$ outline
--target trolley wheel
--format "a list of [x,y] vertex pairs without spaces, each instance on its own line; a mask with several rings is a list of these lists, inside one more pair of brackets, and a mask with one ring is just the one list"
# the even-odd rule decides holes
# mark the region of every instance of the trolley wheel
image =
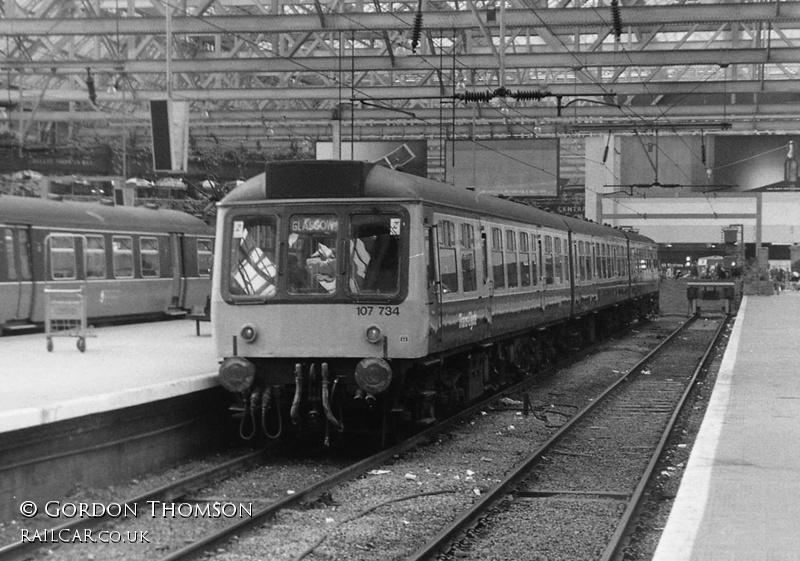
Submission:
[[76,344],[79,351],[81,352],[85,352],[86,346],[85,338],[82,337],[78,338],[78,339]]
[[46,342],[47,350],[48,352],[52,352],[54,345],[51,337],[47,337],[47,344]]

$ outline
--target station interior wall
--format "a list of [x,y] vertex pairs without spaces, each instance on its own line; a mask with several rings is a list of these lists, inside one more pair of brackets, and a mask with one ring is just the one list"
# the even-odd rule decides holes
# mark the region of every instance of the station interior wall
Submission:
[[586,218],[612,226],[636,230],[662,244],[718,244],[723,242],[723,231],[732,226],[741,226],[744,244],[778,244],[791,246],[800,244],[800,191],[754,191],[722,192],[710,190],[704,193],[685,189],[671,189],[655,187],[625,190],[614,186],[614,178],[619,176],[619,158],[603,163],[605,140],[601,138],[586,138]]

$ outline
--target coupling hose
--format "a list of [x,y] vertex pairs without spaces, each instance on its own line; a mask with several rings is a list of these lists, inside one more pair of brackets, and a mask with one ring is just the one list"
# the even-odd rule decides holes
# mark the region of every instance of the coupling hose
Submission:
[[295,389],[293,401],[291,407],[290,414],[293,424],[297,425],[300,421],[300,416],[299,412],[302,395],[302,386],[303,380],[302,365],[298,362],[295,366]]

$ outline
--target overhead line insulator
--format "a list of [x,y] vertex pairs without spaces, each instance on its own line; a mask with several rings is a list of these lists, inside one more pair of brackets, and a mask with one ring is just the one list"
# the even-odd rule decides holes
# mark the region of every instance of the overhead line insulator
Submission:
[[622,22],[618,0],[611,0],[611,5],[612,27],[613,32],[617,40],[620,40],[622,32]]

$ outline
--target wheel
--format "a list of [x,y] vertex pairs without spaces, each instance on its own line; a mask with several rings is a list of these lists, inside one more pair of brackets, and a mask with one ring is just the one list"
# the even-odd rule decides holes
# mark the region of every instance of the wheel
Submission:
[[53,343],[52,338],[48,337],[47,340],[47,350],[48,352],[52,352],[53,348]]
[[84,352],[86,348],[85,338],[81,337],[77,339],[77,347],[80,352]]

